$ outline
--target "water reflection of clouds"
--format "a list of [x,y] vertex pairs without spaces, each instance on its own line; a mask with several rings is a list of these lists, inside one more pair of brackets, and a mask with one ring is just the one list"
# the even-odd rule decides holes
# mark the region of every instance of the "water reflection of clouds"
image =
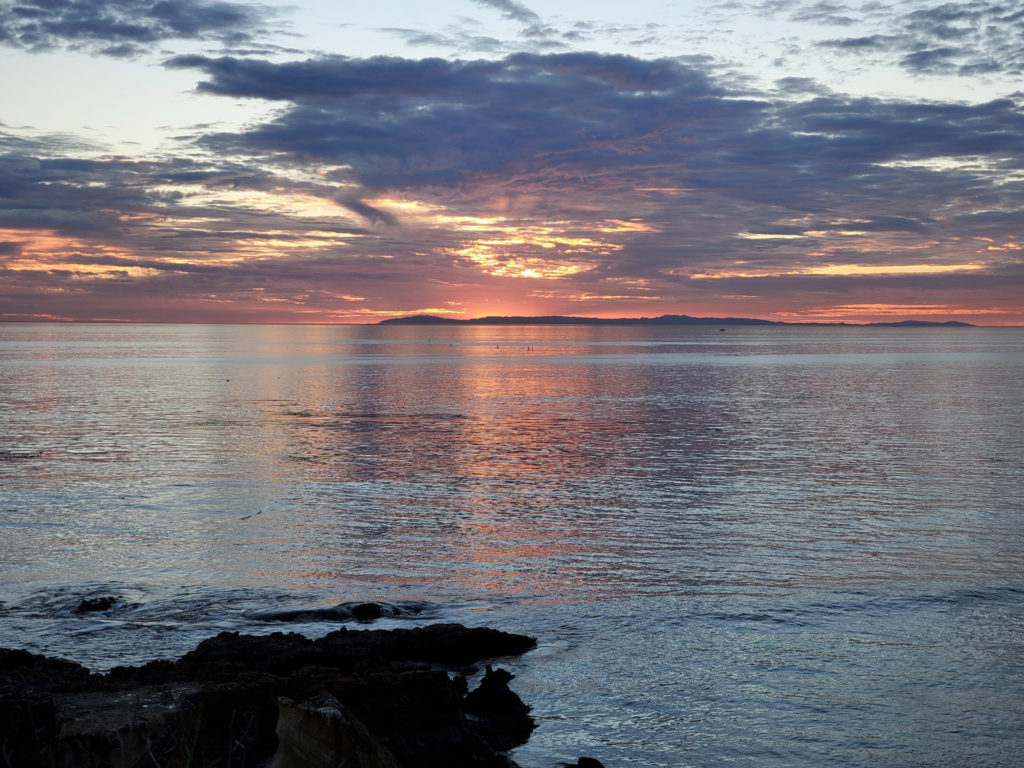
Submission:
[[[365,411],[292,412],[284,417],[294,421],[291,454],[311,458],[303,469],[311,495],[344,507],[346,516],[376,513],[388,530],[387,542],[374,543],[354,530],[351,539],[374,551],[369,557],[432,561],[433,573],[427,580],[475,590],[556,595],[608,594],[618,588],[618,579],[639,582],[667,566],[654,562],[675,547],[671,542],[651,542],[641,519],[653,506],[679,500],[680,489],[700,487],[701,462],[722,444],[703,423],[720,423],[720,415],[690,404],[683,408],[699,427],[678,435],[680,415],[663,378],[671,372],[636,371],[623,367],[510,366],[506,364],[428,365],[416,364],[360,367],[333,392],[334,408],[361,405]],[[419,531],[414,520],[425,507],[449,525]],[[352,486],[363,505],[342,500]],[[655,445],[645,444],[652,430],[659,439]],[[422,412],[423,403],[444,412]]]
[[[530,516],[547,486],[572,469],[565,460],[555,463],[551,457],[566,453],[565,435],[552,427],[566,423],[567,417],[522,409],[523,400],[544,395],[535,388],[521,392],[522,376],[510,376],[506,366],[477,365],[453,370],[447,366],[392,366],[360,367],[333,392],[333,409],[317,413],[293,412],[277,416],[291,423],[292,443],[288,453],[309,458],[301,473],[311,500],[342,502],[346,516],[359,515],[358,507],[344,502],[350,488],[387,530],[379,543],[355,530],[351,541],[385,559],[398,558],[406,569],[416,560],[430,562],[436,578],[488,590],[499,583],[511,590],[542,563],[545,569],[568,545],[564,528]],[[422,412],[423,400],[448,412]],[[427,528],[416,522],[425,515],[437,518]],[[555,393],[558,382],[550,378],[546,386]]]
[[[674,589],[783,587],[911,581],[976,571],[977,550],[1006,552],[988,531],[1005,505],[1006,479],[1019,470],[1019,441],[996,417],[994,394],[1018,380],[1003,351],[1006,335],[923,333],[906,354],[908,331],[881,330],[679,330],[600,327],[197,327],[177,331],[127,329],[124,336],[77,327],[64,368],[29,352],[10,360],[20,377],[3,379],[14,404],[7,427],[33,436],[34,457],[0,466],[24,510],[35,503],[26,483],[51,489],[49,509],[68,513],[57,536],[79,537],[97,549],[93,564],[131,549],[129,533],[94,536],[89,520],[117,520],[152,537],[142,546],[157,569],[186,554],[204,569],[245,578],[338,584],[380,595],[393,588],[533,594],[605,595],[620,590],[665,594]],[[955,505],[977,508],[981,527],[948,517]],[[989,569],[1007,569],[1002,554]]]

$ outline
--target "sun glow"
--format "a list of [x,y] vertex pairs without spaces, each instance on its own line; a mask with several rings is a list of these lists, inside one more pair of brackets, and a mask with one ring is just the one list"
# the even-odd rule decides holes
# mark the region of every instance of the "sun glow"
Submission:
[[63,235],[51,230],[23,230],[5,229],[0,231],[0,239],[18,243],[18,247],[15,253],[1,257],[4,268],[12,272],[66,272],[72,280],[113,279],[154,277],[160,274],[160,270],[132,263],[138,261],[131,253],[113,246],[88,242],[84,240]]
[[359,215],[345,207],[344,203],[332,198],[337,189],[322,187],[309,193],[299,192],[283,186],[266,189],[231,189],[227,188],[180,185],[176,187],[160,188],[166,191],[187,194],[191,205],[244,209],[265,213],[271,213],[291,218],[332,220],[343,219],[355,223],[359,221]]
[[[598,262],[585,257],[607,255],[621,249],[621,245],[607,243],[587,237],[572,237],[553,235],[549,228],[536,227],[520,229],[506,235],[474,240],[460,248],[448,249],[451,255],[470,261],[490,275],[504,277],[555,279],[587,271],[594,268]],[[550,252],[551,256],[540,253]]]
[[563,262],[533,257],[525,257],[500,254],[490,242],[482,241],[470,246],[452,251],[453,255],[470,260],[481,268],[488,274],[500,277],[555,279],[578,273],[593,268],[592,264],[581,262]]

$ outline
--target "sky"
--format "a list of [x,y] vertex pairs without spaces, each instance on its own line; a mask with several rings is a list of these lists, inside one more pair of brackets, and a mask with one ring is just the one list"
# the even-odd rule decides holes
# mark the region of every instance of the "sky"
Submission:
[[485,0],[247,3],[195,0],[0,0],[0,320],[370,323],[397,316],[572,315],[594,317],[651,317],[665,314],[803,321],[961,320],[984,325],[1024,324],[1024,0],[861,2],[786,0],[665,1]]

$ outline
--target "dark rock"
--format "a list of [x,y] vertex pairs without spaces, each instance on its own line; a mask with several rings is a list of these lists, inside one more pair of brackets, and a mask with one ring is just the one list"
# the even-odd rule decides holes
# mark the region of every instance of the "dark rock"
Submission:
[[525,742],[535,725],[529,714],[530,709],[507,685],[515,676],[503,669],[494,669],[488,664],[485,673],[477,689],[469,692],[465,699],[465,709],[477,717],[477,725],[484,737],[492,747],[498,750],[506,750]]
[[276,730],[277,750],[268,768],[336,768],[343,765],[349,768],[401,768],[393,754],[376,739],[361,722],[350,715],[342,704],[327,693],[299,704],[283,697],[278,699],[279,711]]
[[29,681],[42,681],[59,680],[63,685],[82,684],[88,681],[91,675],[88,669],[74,662],[31,653],[25,650],[0,648],[0,680],[8,683],[16,680]]
[[383,613],[383,609],[381,605],[376,603],[360,603],[351,608],[353,618],[360,622],[371,622],[382,617]]
[[114,606],[117,602],[117,598],[112,596],[101,596],[103,597],[85,598],[81,601],[76,609],[77,613],[94,612],[100,612],[108,610]]
[[198,692],[198,685],[136,686],[125,690],[92,690],[54,694],[52,701],[56,723],[59,728],[56,739],[48,739],[39,745],[40,753],[52,756],[56,764],[88,768],[118,765],[134,766],[145,764],[148,753],[155,747],[162,753],[183,755],[187,747],[196,744],[196,723],[191,716],[189,696]]
[[598,761],[596,758],[581,756],[578,760],[575,766],[569,766],[569,768],[604,768],[603,764]]
[[178,661],[155,661],[138,668],[122,667],[97,676],[79,665],[22,651],[0,649],[0,752],[9,768],[61,765],[89,768],[152,765],[174,768],[233,765],[239,768],[345,765],[360,768],[508,768],[514,765],[501,753],[524,742],[534,727],[528,708],[508,687],[511,674],[490,668],[477,689],[468,693],[465,677],[451,676],[442,665],[459,666],[527,650],[536,643],[532,638],[453,624],[387,632],[341,630],[315,641],[296,634],[277,633],[262,638],[227,632],[205,641]]
[[171,674],[181,679],[233,679],[236,675],[248,671],[265,672],[286,676],[303,666],[316,662],[321,656],[314,641],[296,633],[276,633],[266,636],[255,636],[241,635],[236,632],[223,632],[218,635],[203,641],[174,665]]

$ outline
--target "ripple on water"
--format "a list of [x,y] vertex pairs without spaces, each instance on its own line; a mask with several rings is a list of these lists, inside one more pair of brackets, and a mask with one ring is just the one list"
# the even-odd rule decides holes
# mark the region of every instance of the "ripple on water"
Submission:
[[[419,614],[383,617],[373,627],[452,619],[537,635],[542,646],[514,664],[516,684],[543,724],[517,758],[529,767],[590,753],[615,766],[1011,765],[1020,750],[1024,688],[1020,553],[1024,548],[1019,488],[1024,477],[1023,336],[1017,329],[819,329],[493,328],[430,330],[409,328],[0,326],[0,488],[0,642],[76,658],[98,668],[180,654],[219,630],[325,632],[344,623],[354,604],[426,605]],[[76,613],[82,597],[117,596],[109,611]],[[291,612],[286,624],[256,617]]]

